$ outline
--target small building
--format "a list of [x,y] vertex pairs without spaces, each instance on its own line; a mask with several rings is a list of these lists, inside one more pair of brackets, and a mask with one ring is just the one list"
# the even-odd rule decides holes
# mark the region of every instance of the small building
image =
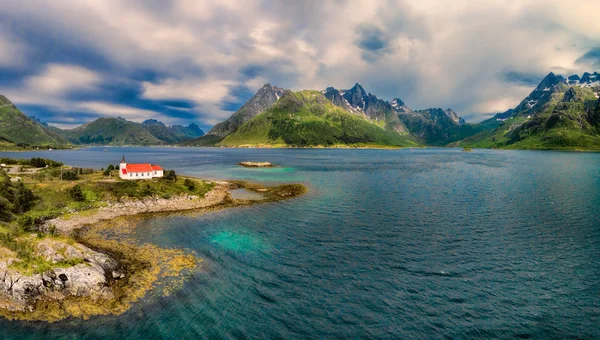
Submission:
[[133,180],[144,179],[160,178],[164,176],[164,171],[161,167],[157,165],[153,165],[149,163],[143,164],[127,164],[124,155],[123,156],[119,166],[119,175],[121,179]]

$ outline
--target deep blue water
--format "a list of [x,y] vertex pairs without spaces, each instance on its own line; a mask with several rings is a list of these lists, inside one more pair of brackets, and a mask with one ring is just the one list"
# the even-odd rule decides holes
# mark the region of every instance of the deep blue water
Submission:
[[[142,241],[194,250],[204,261],[202,270],[188,279],[182,288],[168,297],[151,293],[123,315],[95,317],[88,321],[71,320],[50,324],[0,320],[1,338],[216,338],[541,338],[600,338],[600,154],[548,152],[481,150],[471,153],[453,149],[396,150],[285,150],[130,148],[89,149],[0,155],[12,157],[34,155],[54,158],[76,166],[99,167],[118,162],[123,152],[130,162],[153,162],[186,174],[207,178],[244,179],[268,183],[303,182],[311,189],[307,195],[294,200],[218,212],[202,216],[161,217],[147,220],[135,232]],[[236,166],[237,161],[270,161],[281,167],[270,169],[247,169]]]

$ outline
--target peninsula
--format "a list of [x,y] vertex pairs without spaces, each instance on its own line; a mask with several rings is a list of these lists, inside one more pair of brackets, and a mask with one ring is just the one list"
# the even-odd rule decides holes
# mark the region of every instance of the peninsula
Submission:
[[[172,170],[164,170],[164,177],[141,180],[123,180],[117,166],[109,165],[103,170],[70,167],[49,159],[37,158],[19,160],[3,158],[0,173],[0,315],[12,319],[54,321],[70,317],[89,317],[94,315],[122,313],[164,279],[181,275],[197,269],[201,260],[192,253],[177,249],[165,249],[149,244],[139,245],[130,235],[138,220],[150,213],[168,213],[190,211],[201,213],[231,207],[282,200],[302,195],[306,189],[303,185],[295,184],[266,187],[238,181],[208,181],[178,175]],[[248,200],[233,198],[229,191],[242,188],[255,192],[263,198]],[[168,293],[172,287],[165,287],[163,292]]]

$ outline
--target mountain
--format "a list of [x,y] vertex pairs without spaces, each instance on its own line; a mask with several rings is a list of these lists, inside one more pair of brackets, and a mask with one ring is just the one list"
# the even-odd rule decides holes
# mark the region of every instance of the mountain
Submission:
[[357,112],[350,112],[328,100],[322,92],[316,91],[306,91],[294,92],[285,90],[278,101],[264,112],[251,119],[223,139],[219,144],[226,146],[253,145],[308,146],[359,145],[385,145],[402,146],[417,145],[410,136],[400,134],[393,129],[361,117]]
[[340,90],[330,87],[322,92],[324,96],[336,105],[353,114],[366,119],[370,120],[383,127],[392,129],[401,134],[405,135],[409,132],[404,125],[399,119],[396,111],[392,104],[384,100],[377,98],[373,93],[367,93],[361,85],[356,83],[350,90]]
[[[301,97],[302,105],[316,110],[339,113],[343,111],[356,119],[351,120],[358,122],[369,131],[378,134],[383,130],[388,137],[394,137],[386,140],[394,145],[414,145],[415,140],[425,144],[436,145],[444,145],[450,142],[471,136],[484,130],[489,127],[467,124],[452,110],[432,109],[412,111],[400,98],[394,98],[390,103],[365,90],[360,84],[356,83],[353,87],[347,90],[341,90],[331,87],[321,91],[316,104],[307,99],[312,91],[303,91],[295,94]],[[271,85],[266,83],[246,104],[225,121],[216,125],[206,136],[182,143],[180,145],[193,146],[234,145],[241,144],[266,144],[268,139],[262,130],[262,135],[252,136],[250,132],[259,132],[255,129],[250,129],[245,125],[272,108],[282,111],[278,104],[284,94],[290,95],[295,93]],[[364,143],[359,141],[351,142],[344,142],[344,138],[334,138],[323,141],[313,136],[301,142],[292,138],[287,141],[285,134],[278,143],[297,145],[309,145],[318,140],[326,145],[334,143],[343,144]],[[294,106],[289,106],[295,109],[290,110],[288,120],[314,118],[316,115],[322,121],[322,112],[317,111],[310,115],[304,115],[304,111]],[[359,140],[369,140],[369,143],[381,143],[383,138],[367,138],[363,135]],[[302,123],[303,134],[309,134],[310,125]],[[315,123],[313,135],[322,127]],[[268,117],[278,116],[280,125],[283,118],[271,113]],[[345,125],[336,133],[344,134]],[[372,130],[371,126],[378,126],[380,130]],[[332,126],[337,126],[335,122],[327,121]],[[267,123],[263,128],[272,129]],[[330,104],[340,109],[335,111]],[[325,115],[325,120],[334,116]],[[321,102],[324,97],[328,102]],[[286,130],[286,135],[293,132]]]
[[1,147],[9,147],[10,145],[23,146],[34,146],[45,147],[50,146],[57,147],[68,144],[67,140],[53,132],[43,125],[33,120],[25,115],[12,103],[4,96],[0,94],[0,138],[3,142]]
[[412,111],[405,107],[403,107],[401,112],[398,112],[399,118],[411,133],[426,145],[445,145],[451,142],[462,139],[482,131],[471,124],[465,124],[464,120],[461,118],[451,109],[444,110],[440,108],[433,108],[422,110],[416,110]]
[[266,83],[262,88],[235,113],[226,120],[215,125],[207,134],[207,136],[211,136],[224,137],[238,129],[243,124],[263,112],[277,101],[283,94],[284,90]]
[[494,116],[502,123],[495,129],[478,134],[459,142],[460,145],[475,147],[485,147],[531,149],[569,149],[600,150],[600,73],[585,73],[582,77],[573,75],[566,78],[552,73],[548,74],[541,82],[517,107],[502,114]]
[[411,135],[418,141],[426,145],[444,145],[476,134],[490,128],[488,125],[467,124],[456,112],[451,109],[444,110],[437,108],[421,110],[413,110],[406,105],[404,101],[399,98],[393,98],[391,102],[385,101],[366,91],[360,84],[356,83],[350,90],[340,90],[330,87],[322,92],[326,98],[336,105],[353,114],[362,117],[383,127],[391,129],[404,136]]
[[68,130],[62,130],[61,134],[73,144],[121,145],[163,145],[181,142],[201,136],[203,132],[197,125],[191,124],[187,127],[177,125],[169,127],[161,122],[154,119],[147,120],[142,123],[131,122],[119,117],[120,118],[99,118],[92,122],[84,124],[76,128]]
[[68,140],[74,144],[120,145],[162,145],[166,143],[151,134],[142,124],[128,121],[120,117],[118,118],[98,118],[97,120],[84,124],[73,129],[63,130],[63,134]]
[[203,136],[204,132],[196,125],[192,123],[186,127],[180,125],[168,126],[161,122],[154,119],[150,119],[143,122],[142,125],[151,135],[169,144],[178,143],[183,141],[190,140]]

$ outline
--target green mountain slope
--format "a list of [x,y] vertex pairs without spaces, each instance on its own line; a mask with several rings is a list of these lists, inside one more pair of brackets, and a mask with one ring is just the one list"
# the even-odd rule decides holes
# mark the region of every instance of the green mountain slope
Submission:
[[65,130],[55,129],[54,132],[63,136],[73,144],[112,145],[162,145],[171,144],[193,139],[203,135],[203,131],[195,124],[191,124],[187,127],[177,125],[169,127],[158,121],[153,119],[147,120],[142,123],[131,122],[119,117],[120,118],[100,118],[94,121],[69,130]]
[[63,135],[70,141],[75,144],[119,145],[163,145],[167,143],[155,137],[146,129],[141,124],[128,121],[122,118],[99,118],[99,119],[70,130],[63,130]]
[[34,121],[25,115],[13,104],[4,96],[0,94],[0,139],[4,141],[6,147],[12,144],[24,146],[59,147],[68,144],[67,140]]
[[285,91],[279,100],[263,113],[258,115],[242,125],[234,132],[226,136],[219,144],[226,146],[252,145],[307,146],[362,145],[412,146],[417,144],[411,137],[401,135],[392,129],[383,127],[352,114],[335,105],[320,92],[316,91],[303,91],[294,93],[290,91]]
[[[238,110],[227,119],[226,120],[215,125],[207,134],[207,136],[211,136],[224,137],[238,129],[243,124],[267,109],[280,98],[284,91],[285,90],[271,85],[267,83],[250,99]],[[207,139],[215,140],[215,137]]]
[[460,141],[458,145],[472,147],[524,149],[594,150],[600,150],[600,100],[598,96],[600,89],[600,84],[592,82],[571,84],[565,78],[550,73],[531,94],[520,103],[511,113],[496,129],[478,134]]

